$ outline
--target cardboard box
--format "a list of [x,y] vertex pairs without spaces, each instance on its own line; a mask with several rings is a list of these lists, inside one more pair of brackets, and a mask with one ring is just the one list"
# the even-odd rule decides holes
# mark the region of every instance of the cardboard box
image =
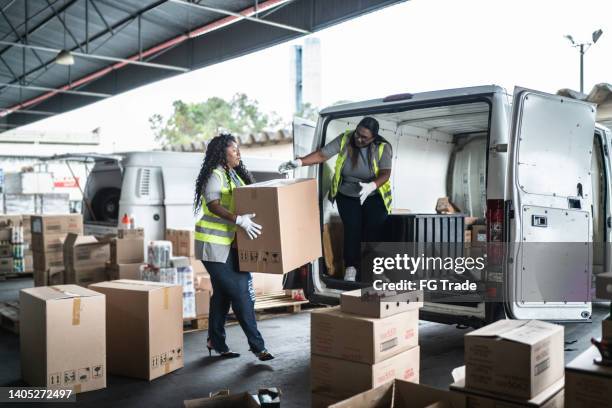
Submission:
[[423,385],[396,379],[337,403],[329,408],[379,408],[383,407],[404,408],[434,408],[436,403],[441,403],[439,407],[456,408],[465,408],[466,404],[465,397],[459,394]]
[[241,228],[237,228],[237,236],[240,270],[245,271],[278,274],[284,274],[321,257],[321,235],[317,187],[315,179],[280,179],[238,187],[234,193],[237,214],[256,213],[255,222],[263,226],[262,235],[252,241]]
[[32,234],[32,249],[34,253],[39,252],[59,252],[63,251],[63,244],[68,233],[60,233],[58,234]]
[[0,274],[9,274],[13,273],[13,258],[11,257],[9,258],[0,258]]
[[29,385],[53,389],[71,389],[76,393],[106,388],[106,352],[105,297],[99,293],[73,285],[61,285],[48,287],[28,288],[20,291],[20,338],[21,372],[22,377]]
[[602,338],[607,340],[612,343],[612,318],[609,317],[609,318],[602,320]]
[[600,299],[612,300],[612,272],[607,272],[596,275],[596,297]]
[[196,314],[198,316],[207,316],[209,313],[210,302],[211,292],[207,290],[200,290],[195,292],[195,296]]
[[52,252],[34,252],[33,259],[33,264],[35,269],[40,270],[45,270],[51,268],[64,268],[64,256],[63,251],[54,251]]
[[340,398],[318,393],[311,393],[311,408],[327,408],[338,402],[342,400],[342,398]]
[[347,398],[364,391],[369,390],[397,378],[407,381],[419,383],[419,363],[420,349],[418,346],[375,364],[368,364],[311,354],[311,392],[341,399]]
[[212,285],[209,274],[197,274],[199,275],[194,275],[194,287],[196,291],[199,290],[207,290],[211,292],[212,292]]
[[464,339],[466,370],[466,387],[528,400],[535,397],[563,377],[564,367],[564,330],[563,326],[535,320],[502,320],[466,334]]
[[487,226],[485,225],[472,225],[471,228],[472,235],[471,236],[471,241],[473,244],[486,244],[487,240]]
[[450,388],[454,393],[464,396],[467,408],[564,408],[564,379],[562,378],[539,394],[530,400],[516,399],[500,397],[494,393],[473,390],[465,388],[464,378],[451,385]]
[[283,290],[283,275],[277,275],[258,273],[252,273],[253,287],[255,291],[256,295],[268,294],[282,292]]
[[178,256],[195,257],[195,242],[194,231],[188,230],[171,229],[167,229],[165,233],[165,239],[172,242],[173,250],[173,255]]
[[194,272],[194,275],[204,274],[208,274],[201,260],[191,257],[190,259],[190,263]]
[[110,251],[110,262],[113,264],[123,264],[144,263],[144,239],[131,239],[115,239],[111,240]]
[[354,314],[374,318],[383,318],[423,307],[423,295],[422,291],[414,291],[401,294],[391,293],[387,296],[382,296],[383,292],[370,289],[359,289],[352,291],[341,293],[341,311],[345,313]]
[[128,264],[111,264],[110,261],[107,265],[107,274],[109,279],[112,280],[126,279],[133,280],[141,280],[140,271],[141,266],[145,264],[140,263]]
[[464,242],[471,242],[472,236],[472,232],[469,230],[465,230],[464,233]]
[[163,283],[128,280],[117,280],[90,285],[91,289],[106,295],[107,319],[107,353],[108,373],[152,380],[183,367],[183,324],[182,287]]
[[83,234],[83,217],[79,214],[67,214],[63,215],[33,215],[30,217],[31,223],[31,231],[33,235],[60,234],[74,233],[77,234]]
[[311,353],[320,355],[339,358],[352,361],[372,364],[382,361],[418,345],[418,309],[413,310],[380,319],[366,317],[343,313],[336,308],[313,311],[311,315]]
[[33,256],[31,255],[25,255],[23,259],[24,263],[24,272],[27,273],[32,273],[34,269],[33,264]]
[[323,235],[322,240],[325,264],[327,268],[327,274],[330,276],[339,277],[343,277],[344,273],[343,246],[343,240],[344,230],[342,222],[340,221],[338,216],[338,220],[331,221],[323,226]]
[[144,229],[142,228],[128,229],[119,228],[117,231],[117,238],[122,239],[144,239]]
[[50,268],[42,270],[35,269],[33,278],[34,280],[34,286],[38,287],[41,286],[49,286],[62,285],[65,283],[64,276],[64,271],[63,267],[59,268]]
[[577,408],[608,407],[612,404],[612,367],[607,367],[594,364],[592,360],[601,358],[601,356],[595,347],[592,346],[582,353],[567,365],[565,372],[565,393],[566,407]]
[[442,197],[437,199],[435,211],[439,214],[452,214],[460,212],[459,208],[453,203],[450,201],[449,197]]
[[106,265],[110,256],[109,239],[99,239],[93,236],[87,236],[70,233],[66,237],[64,244],[64,257],[65,279],[66,283],[76,284],[85,286],[97,282],[107,280]]

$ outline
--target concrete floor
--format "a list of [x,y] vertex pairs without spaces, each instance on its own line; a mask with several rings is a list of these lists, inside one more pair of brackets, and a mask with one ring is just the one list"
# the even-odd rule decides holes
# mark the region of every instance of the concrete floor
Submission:
[[[260,321],[259,326],[269,349],[278,358],[262,364],[249,353],[246,338],[238,326],[228,327],[228,343],[233,350],[242,353],[242,357],[231,360],[209,357],[204,345],[206,332],[187,333],[184,338],[185,362],[184,368],[150,382],[109,375],[107,389],[77,395],[77,402],[80,407],[108,406],[119,407],[145,406],[152,407],[181,407],[183,400],[207,396],[211,392],[228,387],[232,392],[253,391],[261,387],[277,386],[283,391],[282,407],[310,407],[309,356],[310,313],[304,312],[299,314]],[[450,326],[422,321],[420,325],[421,367],[421,383],[445,389],[452,381],[451,370],[463,364],[463,336],[467,331]],[[19,342],[18,336],[0,329],[0,386],[25,386],[20,379]],[[566,346],[565,358],[567,363],[588,346],[591,336],[600,336],[600,321],[608,314],[605,307],[595,307],[593,324],[565,324],[566,342],[576,342]],[[0,281],[0,301],[17,299],[19,289],[32,286],[32,281],[28,279]],[[25,404],[15,404],[21,408]],[[56,404],[45,404],[50,407]]]

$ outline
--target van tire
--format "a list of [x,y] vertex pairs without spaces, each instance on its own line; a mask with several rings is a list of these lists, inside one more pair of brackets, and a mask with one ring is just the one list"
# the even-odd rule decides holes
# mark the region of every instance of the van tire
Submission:
[[96,221],[111,222],[118,222],[119,214],[119,202],[121,190],[118,188],[110,187],[112,188],[104,188],[100,190],[95,194],[91,205]]

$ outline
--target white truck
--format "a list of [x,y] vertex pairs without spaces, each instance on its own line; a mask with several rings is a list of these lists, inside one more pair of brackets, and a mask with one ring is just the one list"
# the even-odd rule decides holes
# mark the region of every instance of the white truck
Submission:
[[[434,321],[480,326],[506,315],[511,318],[565,321],[589,321],[591,314],[591,303],[587,301],[532,302],[524,300],[538,282],[560,282],[559,286],[586,299],[591,291],[592,272],[609,271],[612,258],[608,244],[612,237],[612,214],[610,180],[610,131],[595,124],[595,106],[568,98],[516,87],[512,97],[500,86],[475,87],[390,96],[386,98],[335,106],[322,110],[316,124],[300,121],[294,123],[294,154],[301,157],[321,147],[347,129],[353,129],[363,116],[374,116],[381,124],[380,134],[392,144],[394,152],[392,178],[393,207],[417,213],[433,213],[437,198],[448,196],[467,215],[486,219],[488,241],[518,244],[509,246],[515,253],[506,253],[503,274],[506,292],[503,304],[478,302],[471,304],[426,303],[420,318]],[[324,260],[320,259],[301,271],[309,277],[307,291],[312,302],[337,302],[341,292],[356,286],[328,276]],[[323,164],[296,169],[294,177],[311,177],[318,179],[322,226],[338,213],[336,207],[327,200],[336,157]],[[529,243],[586,243],[568,262],[567,254],[556,253],[554,244],[547,247],[550,253],[537,253]],[[600,250],[592,250],[591,242]]]

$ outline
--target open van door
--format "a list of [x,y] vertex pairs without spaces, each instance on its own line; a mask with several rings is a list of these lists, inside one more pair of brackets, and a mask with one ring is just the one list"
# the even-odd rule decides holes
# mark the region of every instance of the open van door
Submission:
[[510,317],[518,319],[536,319],[561,321],[589,319],[591,314],[590,291],[591,284],[593,231],[591,166],[595,121],[595,107],[584,102],[521,88],[515,88],[510,138],[511,154],[509,159],[506,208],[508,249],[506,260],[506,308]]
[[[311,153],[314,149],[316,130],[316,123],[312,121],[294,116],[293,123],[293,157],[301,157]],[[294,178],[312,178],[316,177],[316,170],[317,166],[306,166],[294,170]]]

